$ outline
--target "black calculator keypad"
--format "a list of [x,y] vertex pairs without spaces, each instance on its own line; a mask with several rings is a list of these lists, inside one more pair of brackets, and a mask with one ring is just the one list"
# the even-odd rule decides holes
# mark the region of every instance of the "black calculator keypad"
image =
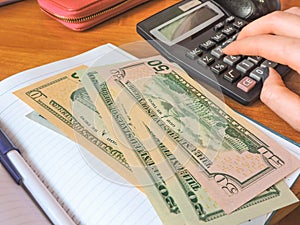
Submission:
[[277,63],[267,60],[257,56],[225,55],[222,50],[226,46],[232,42],[237,38],[238,32],[248,23],[240,19],[231,16],[222,21],[212,27],[213,32],[208,40],[203,41],[186,55],[196,61],[202,66],[206,67],[217,76],[222,78],[233,86],[232,91],[237,90],[247,93],[251,91],[262,79],[263,67],[276,67]]

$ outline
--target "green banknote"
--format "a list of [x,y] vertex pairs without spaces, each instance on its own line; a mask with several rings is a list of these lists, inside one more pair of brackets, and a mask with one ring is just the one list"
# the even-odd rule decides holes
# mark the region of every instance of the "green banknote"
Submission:
[[[69,138],[78,143],[87,149],[93,154],[107,164],[128,181],[134,184],[136,181],[125,155],[119,148],[107,130],[101,118],[101,116],[92,103],[87,93],[80,82],[79,78],[79,74],[87,68],[86,66],[80,66],[64,72],[21,89],[13,93],[50,122]],[[118,180],[117,182],[122,182],[122,180]]]
[[[160,58],[150,58],[129,63],[100,67],[91,68],[81,78],[90,97],[98,110],[102,109],[106,124],[112,124],[109,130],[122,142],[126,142],[117,133],[127,134],[128,125],[122,127],[123,121],[118,121],[120,115],[127,120],[135,134],[144,142],[150,145],[147,149],[157,149],[158,146],[149,144],[152,132],[169,149],[176,158],[193,176],[226,213],[231,213],[279,181],[299,167],[299,160],[294,157],[257,129],[249,124],[222,102],[213,96],[197,83],[190,78],[186,73],[177,67],[164,61]],[[165,165],[168,160],[153,150],[151,156],[157,164]],[[148,127],[151,131],[147,132]],[[171,173],[167,176],[172,177]],[[117,115],[113,114],[118,111]]]

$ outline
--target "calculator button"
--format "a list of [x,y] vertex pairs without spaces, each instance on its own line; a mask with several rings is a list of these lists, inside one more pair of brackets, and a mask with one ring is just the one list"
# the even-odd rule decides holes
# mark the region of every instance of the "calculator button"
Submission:
[[240,72],[233,68],[232,68],[226,72],[223,77],[224,77],[224,79],[232,83],[234,82],[241,76]]
[[246,73],[253,69],[254,65],[255,67],[254,63],[251,62],[251,61],[244,59],[246,60],[244,60],[241,62],[237,64],[236,69],[243,73]]
[[226,19],[226,23],[232,23],[235,19],[235,17],[233,16],[231,16]]
[[249,75],[249,76],[257,81],[260,81],[264,76],[264,68],[260,67],[258,67],[254,69]]
[[226,38],[226,36],[222,33],[216,33],[215,35],[210,38],[217,43],[223,42]]
[[256,83],[257,82],[253,79],[247,76],[246,75],[243,79],[238,82],[237,87],[243,91],[246,92],[248,92],[255,87]]
[[234,35],[226,40],[226,41],[223,42],[221,46],[223,47],[221,48],[224,48],[232,42],[235,41],[238,35],[236,34]]
[[236,34],[236,29],[235,29],[231,26],[227,26],[229,27],[224,27],[226,28],[222,29],[222,33],[223,33],[228,36],[230,36],[234,34],[235,32]]
[[266,60],[260,65],[263,67],[270,67],[274,68],[279,64],[277,63],[272,61]]
[[205,50],[206,50],[206,51],[211,49],[217,44],[211,40],[208,40],[200,44],[200,47]]
[[200,57],[203,52],[203,51],[198,48],[194,48],[196,49],[191,50],[186,53],[186,56],[191,59],[194,60]]
[[218,59],[220,59],[224,54],[222,49],[221,46],[219,46],[215,48],[211,51],[211,55],[212,55]]
[[240,30],[241,29],[245,26],[247,25],[247,23],[241,20],[238,20],[234,22],[233,25],[234,27]]
[[223,61],[227,64],[231,66],[232,66],[241,60],[241,56],[228,55],[224,57]]
[[212,67],[211,65],[211,69],[214,73],[218,74],[218,75],[222,73],[227,69],[227,65],[221,62],[219,62],[215,63]]
[[251,56],[247,58],[247,59],[255,64],[257,64],[261,62],[263,58],[259,56]]
[[214,26],[214,30],[217,31],[222,29],[223,27],[224,29],[224,24],[225,23],[221,22],[219,23]]
[[207,66],[213,63],[215,59],[211,56],[211,55],[208,54],[204,55],[198,59],[198,63],[202,65]]

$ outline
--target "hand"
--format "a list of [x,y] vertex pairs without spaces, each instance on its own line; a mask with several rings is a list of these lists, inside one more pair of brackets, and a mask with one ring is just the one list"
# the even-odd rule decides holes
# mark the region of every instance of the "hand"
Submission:
[[[300,8],[294,7],[284,11],[277,11],[269,14],[254,21],[245,27],[239,34],[237,40],[223,49],[223,53],[230,55],[253,55],[260,56],[269,60],[277,62],[286,65],[300,73]],[[264,82],[260,97],[263,102],[277,114],[291,125],[296,130],[300,131],[300,96],[289,90],[284,84],[279,74],[274,69],[270,68],[269,76]]]

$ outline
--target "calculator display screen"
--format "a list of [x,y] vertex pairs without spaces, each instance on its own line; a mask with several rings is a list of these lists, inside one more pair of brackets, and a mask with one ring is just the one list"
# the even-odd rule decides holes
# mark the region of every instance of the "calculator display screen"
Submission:
[[212,24],[219,19],[224,16],[224,13],[215,5],[208,1],[198,6],[180,14],[156,27],[149,31],[157,38],[170,46],[179,42],[202,30],[203,29]]
[[205,6],[191,13],[184,16],[184,17],[180,18],[165,26],[159,29],[159,32],[163,35],[170,41],[172,41],[177,38],[198,26],[202,24],[208,20],[216,16],[218,14],[217,13],[207,6]]

